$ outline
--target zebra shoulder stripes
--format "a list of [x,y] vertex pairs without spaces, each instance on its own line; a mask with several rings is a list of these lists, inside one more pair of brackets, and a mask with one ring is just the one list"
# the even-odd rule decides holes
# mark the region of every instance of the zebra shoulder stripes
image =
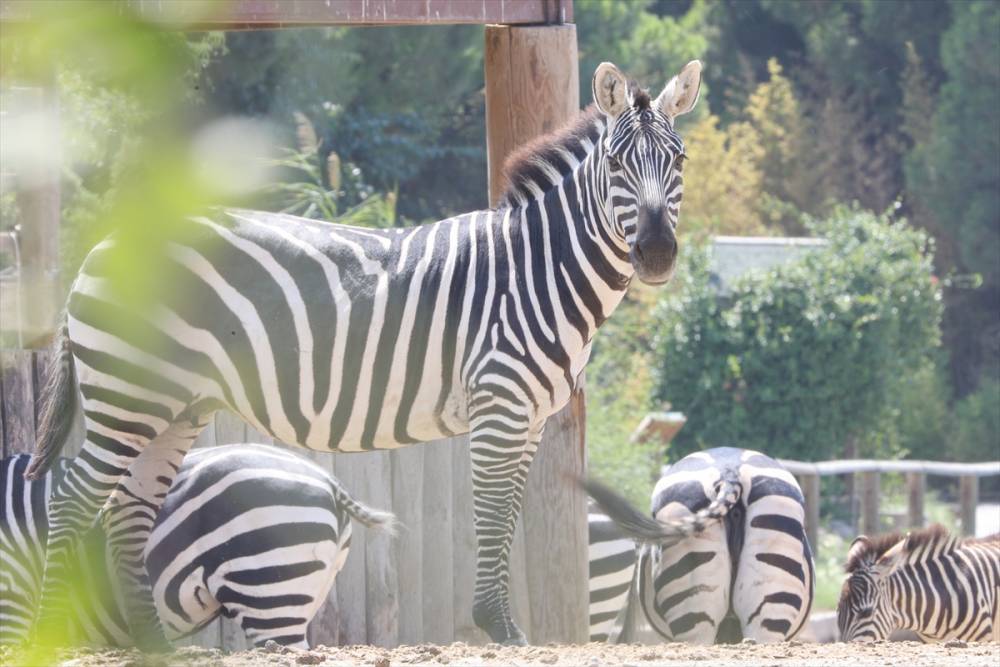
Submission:
[[[618,550],[618,563],[636,574],[630,595],[638,602],[652,628],[666,640],[700,643],[731,642],[746,636],[765,643],[793,638],[806,623],[814,592],[814,570],[811,551],[804,531],[804,500],[794,477],[772,459],[756,451],[732,448],[718,448],[692,454],[667,468],[652,492],[652,517],[639,512],[614,492],[592,481],[584,484],[603,512],[616,524],[622,535],[635,539],[641,546],[637,564],[631,566],[621,546]],[[602,633],[617,634],[631,630],[626,626],[600,629]],[[601,584],[591,575],[591,600]],[[610,610],[592,608],[592,614],[604,619]],[[620,571],[617,580],[623,580],[627,573]]]
[[[593,81],[596,109],[583,113],[566,131],[540,141],[510,163],[510,187],[498,209],[474,212],[411,229],[369,230],[258,212],[232,211],[178,223],[163,242],[140,247],[113,236],[89,253],[70,293],[64,350],[55,363],[32,475],[42,471],[64,442],[76,384],[81,389],[87,441],[53,494],[46,571],[38,624],[41,640],[60,615],[59,574],[76,539],[118,485],[127,535],[149,529],[164,491],[198,431],[218,408],[228,407],[259,430],[285,442],[324,451],[366,451],[470,432],[477,557],[474,620],[496,642],[524,643],[525,637],[510,615],[508,556],[528,471],[548,417],[566,405],[589,355],[592,336],[621,300],[632,278],[660,284],[671,278],[677,253],[676,233],[682,189],[683,144],[672,126],[675,117],[695,107],[700,81],[701,63],[691,62],[653,100],[609,62],[598,67]],[[145,646],[164,644],[134,545],[119,541],[112,530],[110,544],[132,589],[130,615]],[[115,271],[120,253],[129,253],[132,266],[146,264],[162,269],[139,300]]]
[[[193,633],[223,613],[240,625],[253,645],[270,640],[306,648],[306,627],[324,601],[349,552],[352,518],[367,526],[390,527],[392,515],[371,509],[353,499],[332,476],[311,462],[277,448],[259,445],[235,445],[194,450],[186,459],[164,503],[144,550],[158,613],[171,640]],[[46,508],[49,492],[70,463],[61,459],[50,473],[31,483],[22,479],[30,457],[21,454],[0,461],[0,492],[5,500],[0,525],[0,645],[25,642],[40,591],[47,520]],[[114,562],[108,550],[101,524],[87,532],[69,575],[79,586],[66,633],[78,642],[101,646],[133,646]]]
[[850,547],[846,567],[847,575],[838,604],[838,625],[843,641],[865,641],[886,640],[895,629],[910,630],[931,641],[954,639],[1000,642],[1000,534],[980,539],[956,537],[939,525],[905,534],[896,533],[875,537],[859,536]]

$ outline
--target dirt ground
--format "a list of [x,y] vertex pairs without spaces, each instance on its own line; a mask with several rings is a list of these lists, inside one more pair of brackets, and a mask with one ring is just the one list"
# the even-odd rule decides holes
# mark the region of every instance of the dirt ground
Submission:
[[[54,664],[64,667],[295,667],[302,665],[319,665],[324,667],[460,666],[506,667],[511,666],[648,667],[694,665],[699,667],[736,666],[824,667],[828,665],[932,667],[1000,667],[1000,645],[952,643],[937,645],[902,642],[868,644],[812,644],[792,642],[786,644],[701,647],[678,644],[652,646],[636,645],[612,646],[597,644],[570,646],[555,645],[530,647],[472,646],[464,644],[403,646],[392,650],[366,646],[342,647],[319,647],[308,651],[272,646],[261,649],[227,654],[215,649],[185,647],[170,655],[142,655],[135,651],[96,651],[78,650],[61,654]],[[35,667],[26,656],[0,648],[0,666],[24,665]]]

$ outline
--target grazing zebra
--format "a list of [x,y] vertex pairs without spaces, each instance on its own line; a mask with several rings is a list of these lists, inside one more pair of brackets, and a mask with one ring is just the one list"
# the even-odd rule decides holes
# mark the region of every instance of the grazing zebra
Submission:
[[[642,543],[632,591],[652,628],[666,640],[699,643],[733,642],[747,636],[763,643],[792,639],[806,623],[814,592],[814,564],[804,529],[804,498],[794,478],[773,459],[755,451],[733,448],[716,448],[689,455],[667,468],[652,492],[652,518],[640,513],[614,492],[594,482],[585,482],[588,492],[623,533]],[[630,628],[611,630],[611,638]],[[632,567],[621,557],[621,567]]]
[[[390,448],[469,432],[478,559],[473,620],[496,642],[524,643],[525,637],[510,616],[508,555],[526,478],[547,418],[566,405],[589,355],[593,335],[621,300],[633,277],[660,285],[671,278],[677,253],[676,233],[682,189],[683,143],[672,127],[675,116],[692,110],[699,94],[701,63],[686,65],[654,101],[611,63],[599,65],[593,79],[595,106],[565,130],[529,146],[508,165],[509,188],[498,207],[408,229],[376,230],[334,225],[278,214],[233,210],[177,223],[166,236],[145,244],[125,243],[122,233],[99,244],[87,257],[69,295],[67,321],[43,411],[41,436],[29,476],[43,472],[62,446],[77,385],[81,389],[87,436],[81,452],[54,491],[38,636],[60,615],[59,577],[72,546],[120,480],[132,536],[152,524],[158,501],[200,427],[217,408],[228,407],[259,430],[285,442],[324,451],[354,452]],[[140,646],[164,646],[134,548],[109,540],[135,594],[127,597]],[[132,284],[115,274],[123,259],[159,270],[139,299]]]
[[[350,497],[339,483],[315,464],[278,448],[259,445],[233,445],[194,450],[186,459],[166,497],[144,550],[158,614],[170,639],[193,633],[222,614],[238,622],[251,642],[259,645],[268,640],[306,648],[306,626],[324,601],[347,556],[351,538],[351,517],[368,526],[387,526],[393,515],[367,508]],[[0,492],[5,500],[0,521],[0,645],[26,641],[40,591],[50,491],[70,464],[61,459],[50,473],[33,482],[22,479],[30,458],[21,454],[0,461]],[[87,532],[73,568],[68,570],[72,581],[83,582],[71,613],[65,620],[75,641],[102,646],[131,646],[127,613],[100,523]]]
[[925,640],[936,641],[953,639],[1000,642],[1000,534],[979,539],[955,537],[939,525],[901,535],[897,533],[870,538],[861,535],[850,546],[846,568],[847,575],[838,604],[838,626],[843,641],[873,641],[887,639],[892,631],[898,629],[912,630]]

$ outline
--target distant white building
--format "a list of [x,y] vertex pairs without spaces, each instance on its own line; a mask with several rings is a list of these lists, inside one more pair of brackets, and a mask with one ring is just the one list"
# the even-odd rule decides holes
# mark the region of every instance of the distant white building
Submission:
[[808,237],[763,237],[715,236],[712,241],[710,252],[710,269],[712,281],[721,293],[727,293],[734,281],[752,269],[764,270],[799,257],[817,248],[827,245],[827,240]]

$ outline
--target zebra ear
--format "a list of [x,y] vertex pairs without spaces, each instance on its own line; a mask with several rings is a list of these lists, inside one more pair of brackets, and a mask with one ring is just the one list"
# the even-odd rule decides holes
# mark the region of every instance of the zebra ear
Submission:
[[874,569],[879,577],[885,577],[889,575],[903,562],[906,550],[907,539],[902,539],[882,555],[874,565]]
[[613,64],[609,62],[602,62],[595,71],[592,83],[593,98],[598,108],[607,116],[612,119],[617,118],[627,106],[627,96],[628,82],[626,76]]
[[678,75],[670,80],[656,100],[654,104],[671,122],[679,115],[690,112],[695,106],[699,98],[701,78],[702,63],[696,59],[684,66]]
[[862,562],[862,558],[868,554],[871,546],[871,542],[867,536],[861,535],[851,543],[847,557],[848,566],[851,570],[851,564]]

